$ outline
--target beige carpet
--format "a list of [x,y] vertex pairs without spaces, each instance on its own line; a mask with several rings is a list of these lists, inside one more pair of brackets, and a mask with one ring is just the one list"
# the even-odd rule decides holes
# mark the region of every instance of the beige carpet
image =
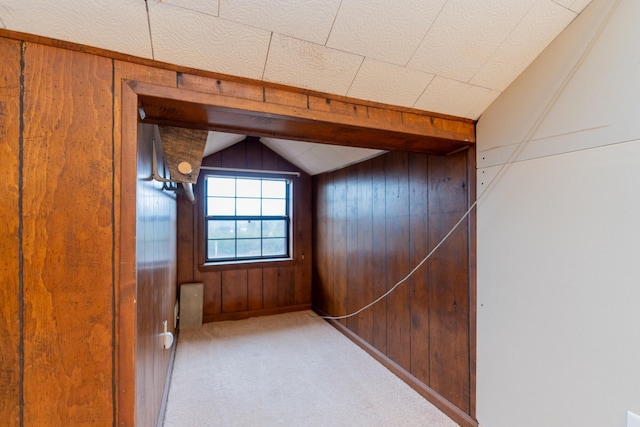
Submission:
[[209,323],[196,330],[183,330],[180,334],[165,416],[165,427],[238,426],[421,426],[449,427],[457,425],[365,352],[311,311],[304,311],[237,321]]

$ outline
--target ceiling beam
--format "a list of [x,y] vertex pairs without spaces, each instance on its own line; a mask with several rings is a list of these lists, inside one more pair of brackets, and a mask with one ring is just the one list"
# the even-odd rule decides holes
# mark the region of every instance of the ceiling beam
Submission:
[[[197,90],[161,86],[140,82],[127,82],[138,95],[142,122],[244,134],[365,148],[419,152],[434,154],[447,154],[461,150],[475,143],[475,125],[473,121],[395,108],[355,103],[329,97],[321,98],[307,94],[234,82],[226,82],[194,76],[183,75],[181,80],[187,82],[186,86]],[[199,84],[188,84],[196,78]]]

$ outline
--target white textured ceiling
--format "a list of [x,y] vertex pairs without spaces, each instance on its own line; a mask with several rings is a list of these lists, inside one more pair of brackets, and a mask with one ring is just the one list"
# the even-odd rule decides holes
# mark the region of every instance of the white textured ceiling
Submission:
[[[383,103],[473,119],[477,119],[490,104],[588,4],[589,0],[85,0],[0,0],[0,27],[106,49],[185,66]],[[326,154],[303,144],[286,154],[305,152],[317,162],[332,156],[351,159],[355,153],[351,148],[338,155],[340,148],[326,146]],[[282,154],[286,151],[274,144],[273,149]],[[366,150],[361,157],[370,157],[372,153]]]

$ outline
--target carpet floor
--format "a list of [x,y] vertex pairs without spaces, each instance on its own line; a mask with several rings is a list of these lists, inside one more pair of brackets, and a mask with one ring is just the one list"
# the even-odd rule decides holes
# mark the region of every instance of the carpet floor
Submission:
[[445,415],[355,344],[310,310],[236,321],[208,323],[197,329],[180,331],[164,420],[164,427],[263,426],[411,426],[450,427],[458,425]]

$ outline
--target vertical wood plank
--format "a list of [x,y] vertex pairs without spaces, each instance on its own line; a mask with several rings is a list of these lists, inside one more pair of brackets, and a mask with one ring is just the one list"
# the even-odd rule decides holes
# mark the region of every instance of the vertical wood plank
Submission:
[[246,311],[248,307],[248,292],[247,285],[248,275],[247,270],[230,270],[228,271],[223,271],[221,279],[222,299],[222,313],[229,313],[242,311]]
[[[334,315],[343,315],[347,314],[346,306],[347,306],[347,213],[346,203],[347,199],[346,171],[343,169],[334,173],[332,209],[333,227],[333,242],[332,246],[333,270],[333,285],[335,298]],[[341,319],[340,322],[346,325],[346,319]]]
[[278,271],[277,267],[264,267],[263,270],[263,304],[264,308],[276,308],[278,305]]
[[[386,253],[387,263],[386,276],[388,290],[409,273],[409,245],[410,241],[409,218],[408,158],[407,153],[393,152],[385,156],[386,164],[385,184],[386,196],[386,235],[387,249]],[[387,299],[387,354],[403,368],[410,370],[410,348],[411,340],[410,301],[409,284],[405,281],[392,292]]]
[[[374,267],[373,262],[373,207],[372,196],[373,192],[372,161],[361,162],[357,167],[357,211],[358,215],[357,220],[357,274],[360,281],[361,296],[358,300],[358,309],[372,302],[375,298],[372,284],[374,280],[373,275]],[[374,310],[370,308],[357,315],[359,335],[369,343],[373,344]]]
[[[420,263],[428,253],[428,162],[429,156],[422,154],[410,154],[409,158],[410,226],[410,265],[412,269]],[[411,373],[425,384],[429,384],[429,335],[428,320],[429,316],[428,291],[428,266],[425,262],[421,268],[414,273],[409,282],[411,301]]]
[[312,186],[311,177],[307,174],[302,172],[300,176],[293,180],[293,190],[295,199],[294,204],[294,212],[293,216],[295,237],[294,244],[294,256],[298,263],[296,264],[295,291],[295,305],[311,304],[312,300],[312,262],[313,258],[312,237],[313,232],[312,211]]
[[263,145],[256,139],[247,139],[246,143],[246,158],[245,167],[249,169],[263,169],[262,162]]
[[112,424],[113,420],[112,382],[113,378],[112,354],[113,294],[112,250],[113,246],[112,64],[109,59],[28,43],[25,51],[23,220],[24,282],[24,336],[29,337],[24,346],[24,425]]
[[243,143],[239,143],[232,146],[220,152],[221,158],[221,166],[228,168],[247,168],[247,145]]
[[[386,292],[387,247],[385,234],[386,222],[385,171],[385,156],[378,156],[372,160],[372,226],[373,232],[372,246],[373,254],[372,261],[373,265],[372,278],[372,291],[374,298],[378,298]],[[385,299],[372,306],[373,316],[373,340],[372,344],[383,353],[387,354],[387,323],[386,310],[387,300]]]
[[0,51],[3,57],[0,63],[0,180],[1,184],[0,189],[0,218],[4,218],[0,223],[0,275],[0,333],[0,360],[2,364],[0,371],[0,419],[10,427],[20,426],[21,422],[20,396],[22,392],[21,363],[21,285],[20,280],[22,273],[20,266],[20,178],[19,173],[21,169],[20,154],[20,106],[21,42],[0,38]]
[[325,185],[326,209],[325,213],[327,220],[325,224],[325,233],[326,233],[324,262],[325,284],[329,292],[330,297],[326,299],[326,311],[331,315],[338,315],[343,313],[337,313],[336,306],[339,304],[335,301],[340,297],[336,294],[335,285],[335,281],[334,261],[335,257],[334,248],[334,231],[335,225],[334,216],[334,212],[336,200],[333,174],[329,174],[326,178]]
[[295,278],[295,267],[277,267],[278,301],[278,307],[284,307],[293,305],[295,300],[295,286],[294,282]]
[[[347,243],[348,308],[370,302],[412,270],[460,217],[470,202],[468,191],[470,176],[475,166],[467,153],[446,157],[392,152],[338,171],[314,177],[315,214],[314,219],[314,304],[338,305],[342,296],[334,284],[339,283],[339,267],[331,257],[341,253],[336,244],[342,222],[346,219],[345,235]],[[475,302],[471,266],[475,252],[468,240],[474,226],[470,225],[456,232],[429,263],[425,263],[408,281],[401,285],[387,298],[347,322],[348,327],[399,366],[463,411],[474,416],[475,406],[473,366],[475,319],[470,307]],[[360,280],[368,284],[368,294],[354,285],[353,268]],[[351,256],[354,221],[357,230],[356,258]]]
[[209,316],[213,316],[222,312],[222,274],[219,272],[207,272],[206,274],[202,274],[201,278],[203,285],[203,319]]
[[323,313],[328,313],[327,304],[327,300],[331,295],[327,286],[327,265],[326,261],[327,251],[327,224],[329,220],[327,213],[327,188],[326,184],[327,174],[313,176],[313,212],[314,224],[313,243],[314,247],[313,266],[313,276],[312,299],[314,307]]
[[[352,313],[359,309],[363,304],[362,297],[365,284],[359,275],[358,258],[358,176],[354,169],[350,169],[348,175],[345,180],[345,207],[346,269],[346,282],[347,286],[346,295],[346,313]],[[359,335],[358,316],[352,316],[346,320],[347,327]]]
[[247,273],[248,273],[248,303],[247,301],[248,310],[259,310],[263,308],[263,268],[256,268],[254,269],[249,269]]
[[[429,330],[431,355],[430,362],[430,386],[448,400],[467,413],[470,409],[469,400],[469,348],[468,261],[467,224],[462,224],[431,258],[429,265]],[[447,157],[430,157],[429,170],[429,248],[435,246],[465,212],[467,203],[466,162],[466,152]]]
[[194,212],[195,206],[180,197],[177,203],[177,222],[179,225],[177,229],[177,280],[178,284],[195,282],[195,272],[198,261],[195,251],[196,243],[194,240],[197,235],[196,224],[194,220]]
[[[468,237],[468,263],[469,267],[468,276],[469,330],[469,368],[470,372],[469,385],[470,394],[469,399],[470,408],[469,413],[473,419],[476,419],[476,354],[477,300],[477,285],[476,281],[477,273],[476,230],[477,225],[476,220],[477,208],[470,212],[469,216],[467,233]],[[468,198],[467,209],[476,201],[476,181],[477,177],[476,172],[477,168],[476,161],[476,147],[472,146],[466,153]]]

